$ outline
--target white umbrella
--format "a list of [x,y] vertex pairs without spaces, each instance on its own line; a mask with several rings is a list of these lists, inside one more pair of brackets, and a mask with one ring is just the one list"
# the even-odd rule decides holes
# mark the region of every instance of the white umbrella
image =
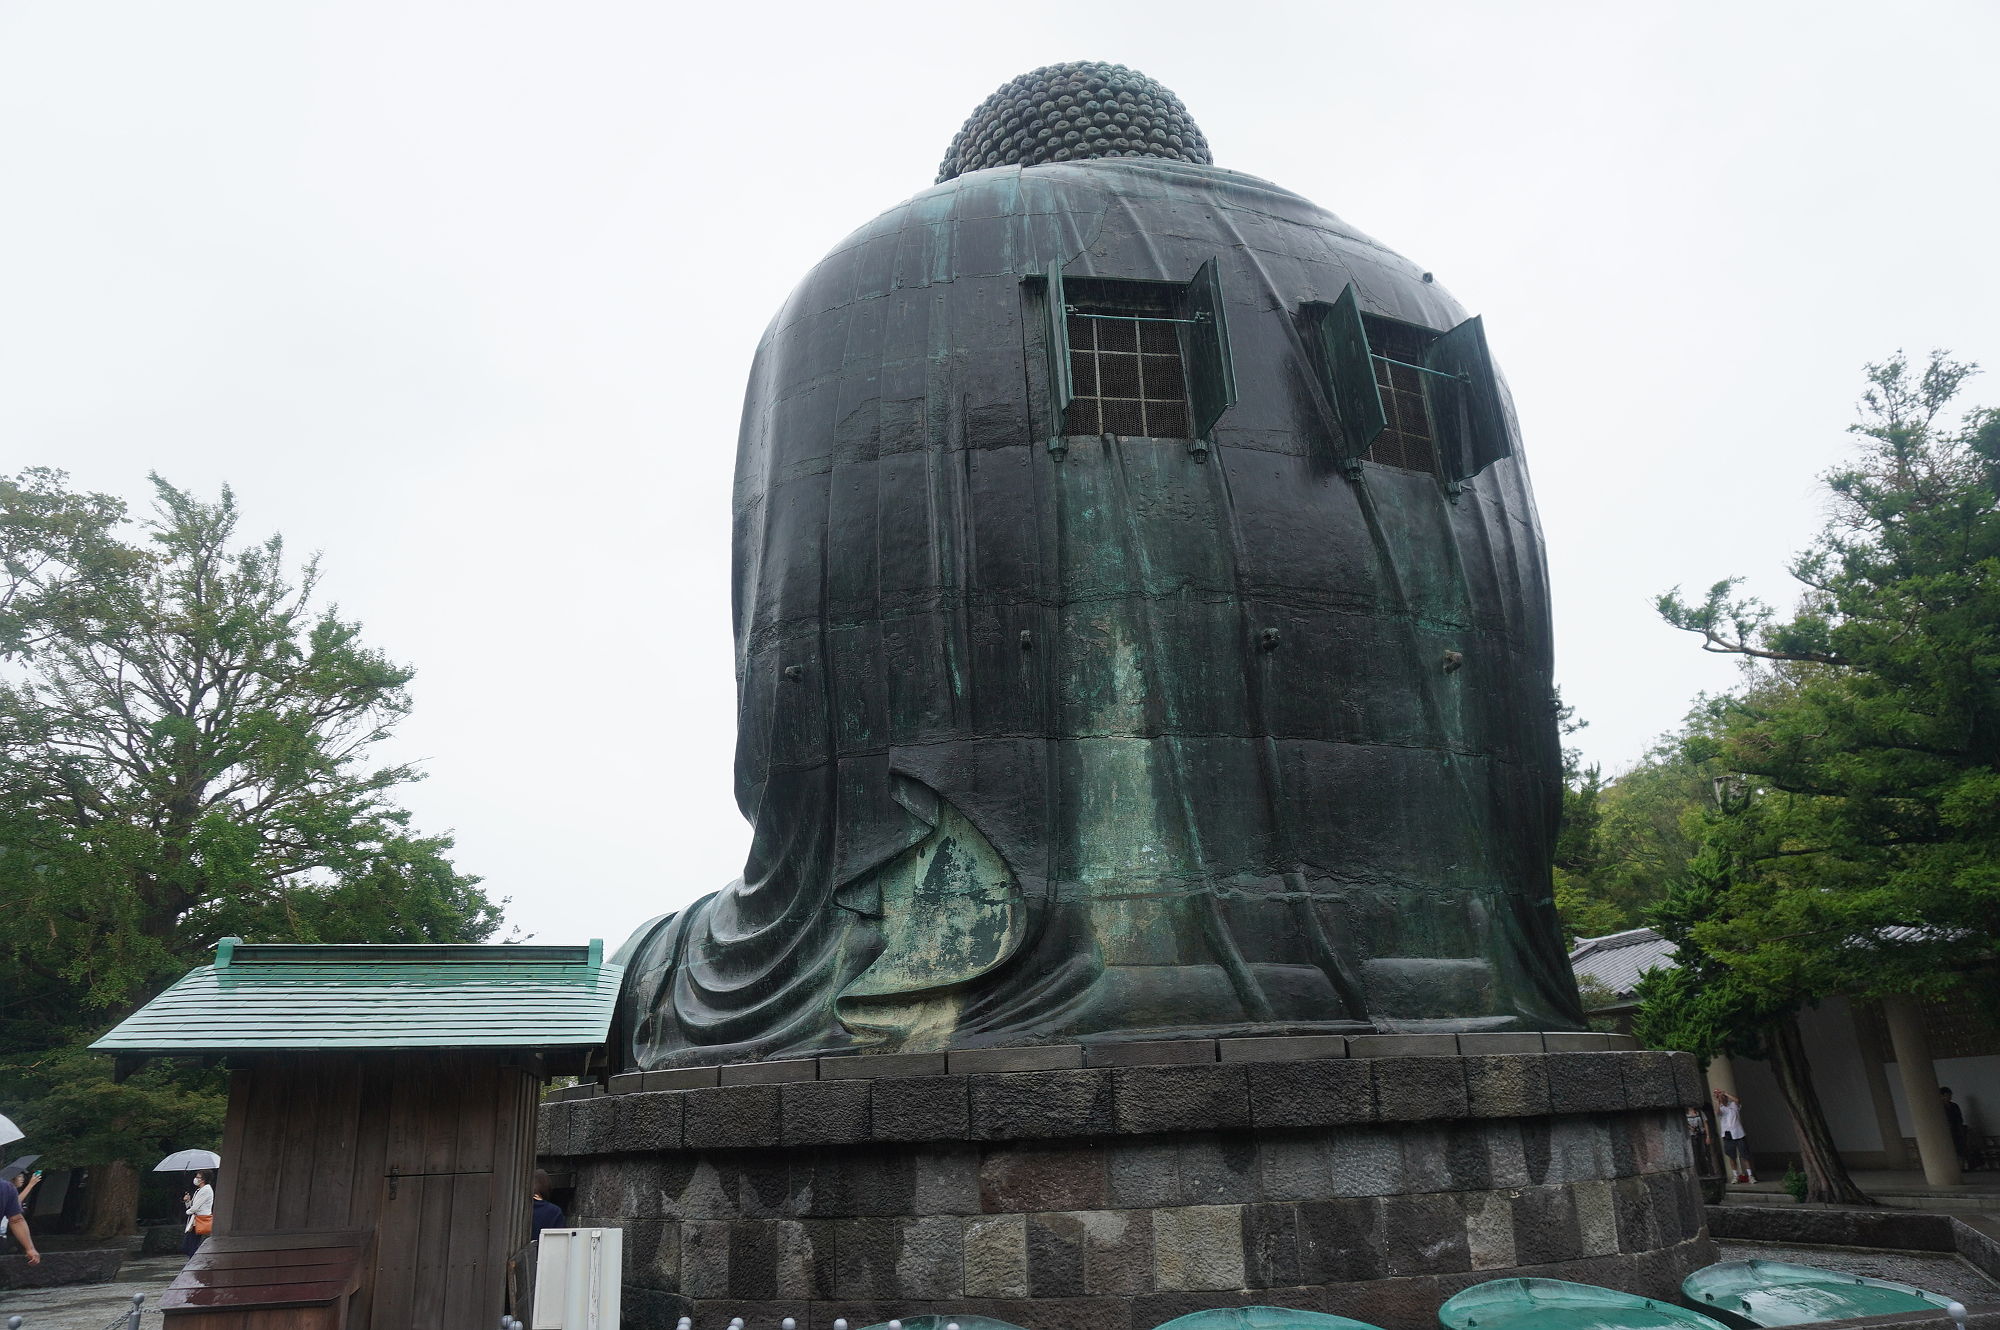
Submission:
[[0,1146],[24,1138],[25,1134],[9,1119],[5,1115],[0,1115]]
[[219,1155],[211,1151],[199,1149],[188,1149],[172,1153],[153,1167],[152,1171],[165,1172],[186,1172],[219,1167],[221,1161]]

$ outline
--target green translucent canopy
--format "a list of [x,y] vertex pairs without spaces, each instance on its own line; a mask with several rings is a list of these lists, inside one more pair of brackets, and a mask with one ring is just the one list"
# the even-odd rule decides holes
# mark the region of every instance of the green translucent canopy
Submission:
[[1742,1319],[1756,1326],[1781,1326],[1948,1308],[1953,1299],[1905,1284],[1782,1262],[1750,1260],[1714,1264],[1691,1274],[1682,1282],[1683,1294],[1690,1301]]

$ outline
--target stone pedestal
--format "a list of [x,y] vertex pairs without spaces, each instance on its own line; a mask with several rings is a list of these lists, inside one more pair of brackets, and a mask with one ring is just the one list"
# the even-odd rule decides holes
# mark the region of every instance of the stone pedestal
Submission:
[[[1672,1298],[1682,1275],[1713,1260],[1681,1112],[1703,1098],[1701,1072],[1687,1055],[1634,1051],[1467,1053],[1463,1048],[1541,1046],[1541,1036],[1416,1036],[1237,1041],[1123,1050],[990,1050],[940,1067],[882,1062],[880,1070],[942,1070],[942,1074],[876,1076],[867,1057],[617,1078],[622,1091],[546,1103],[541,1120],[543,1165],[574,1180],[573,1223],[626,1229],[625,1324],[652,1330],[687,1314],[708,1325],[743,1315],[754,1328],[794,1315],[802,1330],[827,1330],[837,1315],[857,1326],[930,1312],[984,1313],[1039,1330],[1146,1330],[1197,1308],[1257,1303],[1339,1313],[1397,1330],[1429,1330],[1445,1297],[1491,1277],[1542,1274]],[[1175,1058],[1161,1065],[1059,1065],[1135,1058]],[[725,1084],[751,1076],[799,1078]]]

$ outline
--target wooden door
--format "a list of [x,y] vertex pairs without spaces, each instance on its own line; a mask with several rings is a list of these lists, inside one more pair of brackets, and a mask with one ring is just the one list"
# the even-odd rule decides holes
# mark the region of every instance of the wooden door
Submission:
[[377,1239],[370,1330],[487,1330],[496,1323],[502,1306],[504,1271],[494,1268],[492,1234],[496,1193],[494,1173],[481,1172],[390,1175],[384,1179]]
[[403,1053],[396,1061],[386,1102],[377,1217],[377,1240],[367,1330],[491,1330],[504,1306],[507,1256],[525,1236],[536,1080],[524,1069],[479,1052]]

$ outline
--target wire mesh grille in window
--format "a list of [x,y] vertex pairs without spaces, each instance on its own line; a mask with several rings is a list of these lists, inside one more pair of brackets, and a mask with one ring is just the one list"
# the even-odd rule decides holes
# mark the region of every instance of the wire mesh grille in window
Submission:
[[1435,443],[1423,389],[1423,373],[1409,366],[1421,364],[1430,336],[1418,329],[1370,316],[1364,319],[1376,378],[1387,423],[1367,455],[1368,459],[1398,468],[1435,474],[1437,470]]
[[1065,418],[1064,433],[1187,438],[1190,427],[1185,364],[1183,359],[1178,288],[1162,284],[1077,282],[1074,311],[1068,319],[1074,397]]

